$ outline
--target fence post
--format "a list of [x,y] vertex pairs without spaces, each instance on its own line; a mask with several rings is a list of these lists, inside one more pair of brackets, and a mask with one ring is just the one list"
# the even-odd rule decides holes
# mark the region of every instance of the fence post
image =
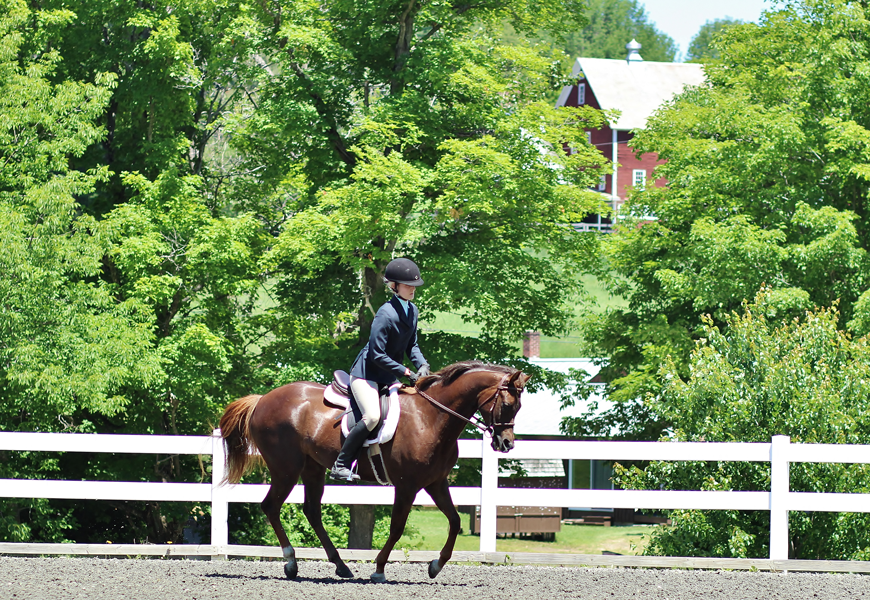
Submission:
[[211,531],[212,559],[217,560],[226,559],[226,547],[228,543],[228,512],[229,504],[225,497],[227,487],[220,485],[226,474],[226,457],[220,429],[214,429],[212,435],[212,471],[211,494]]
[[789,471],[788,452],[790,441],[790,436],[777,435],[772,437],[771,452],[771,482],[770,505],[770,560],[788,560],[788,515]]
[[491,446],[485,435],[482,440],[482,460],[480,514],[480,552],[496,552],[496,532],[497,514],[496,497],[498,486],[498,456]]

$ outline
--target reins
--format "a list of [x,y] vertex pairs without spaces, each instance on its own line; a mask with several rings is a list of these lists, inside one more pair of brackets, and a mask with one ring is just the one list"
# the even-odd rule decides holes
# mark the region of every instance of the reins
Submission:
[[[414,389],[417,393],[434,405],[444,411],[474,426],[484,433],[493,434],[495,427],[506,427],[515,425],[513,421],[495,423],[495,406],[493,407],[492,416],[493,421],[490,425],[486,425],[476,414],[469,419],[439,402],[423,391],[418,388],[415,383]],[[505,374],[496,388],[493,394],[485,401],[478,405],[477,410],[480,410],[498,397],[499,392],[509,390],[508,385],[506,384],[509,374]]]

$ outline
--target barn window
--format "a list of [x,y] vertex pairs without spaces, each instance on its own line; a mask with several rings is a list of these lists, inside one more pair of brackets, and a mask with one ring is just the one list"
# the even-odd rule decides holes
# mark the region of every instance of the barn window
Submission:
[[585,83],[581,83],[577,85],[578,89],[578,102],[577,100],[578,105],[585,105]]
[[646,170],[642,169],[633,169],[633,175],[632,179],[635,189],[640,190],[644,190],[647,174]]

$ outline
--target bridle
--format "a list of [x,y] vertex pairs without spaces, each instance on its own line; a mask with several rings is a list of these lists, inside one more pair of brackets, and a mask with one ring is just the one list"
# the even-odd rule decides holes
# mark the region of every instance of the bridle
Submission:
[[496,416],[496,411],[501,414],[501,408],[504,403],[504,397],[500,392],[506,392],[510,389],[507,380],[511,374],[505,374],[500,382],[496,387],[493,393],[489,398],[478,405],[476,412],[481,411],[488,403],[498,400],[490,411],[492,422],[487,424],[475,414],[469,419],[437,401],[425,392],[414,386],[415,391],[425,399],[442,410],[474,426],[484,433],[487,433],[492,436],[496,427],[510,427],[514,426],[514,421],[506,422],[495,422]]

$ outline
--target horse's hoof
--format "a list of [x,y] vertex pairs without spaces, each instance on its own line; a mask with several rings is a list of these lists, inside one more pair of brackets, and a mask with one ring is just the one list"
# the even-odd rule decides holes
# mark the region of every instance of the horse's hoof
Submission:
[[291,580],[295,579],[297,575],[298,571],[298,566],[296,560],[288,561],[284,566],[284,571],[287,578]]
[[337,566],[335,573],[336,575],[342,578],[353,578],[353,573],[346,565],[342,564]]
[[371,581],[375,583],[386,583],[386,578],[384,573],[378,573],[376,572],[371,574]]
[[440,573],[441,569],[438,563],[440,561],[437,559],[435,559],[429,563],[428,573],[430,578],[434,578]]

